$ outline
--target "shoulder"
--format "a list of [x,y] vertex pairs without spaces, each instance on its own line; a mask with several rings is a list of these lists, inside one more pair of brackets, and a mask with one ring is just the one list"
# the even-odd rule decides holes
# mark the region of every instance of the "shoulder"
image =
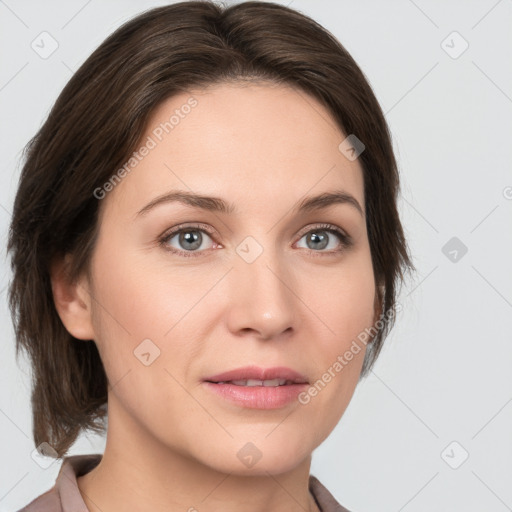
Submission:
[[309,480],[309,489],[316,501],[321,511],[322,512],[350,512],[350,511],[338,503],[332,495],[314,475],[310,475]]
[[86,512],[87,510],[80,493],[77,482],[77,477],[81,476],[92,470],[101,460],[101,454],[89,454],[64,457],[55,483],[53,487],[44,493],[34,499],[22,508],[15,512]]

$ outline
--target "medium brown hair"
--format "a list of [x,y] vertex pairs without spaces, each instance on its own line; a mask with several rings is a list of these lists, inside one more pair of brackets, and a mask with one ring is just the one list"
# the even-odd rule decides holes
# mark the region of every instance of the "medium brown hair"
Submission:
[[[14,204],[8,243],[13,274],[8,297],[16,335],[16,356],[23,347],[31,360],[33,372],[33,435],[36,445],[47,441],[62,458],[83,428],[103,433],[105,426],[108,381],[95,343],[77,340],[66,330],[56,310],[51,287],[50,270],[52,262],[68,254],[72,256],[68,274],[72,281],[88,270],[97,235],[100,203],[92,192],[107,182],[136,148],[150,116],[162,101],[178,93],[228,81],[253,80],[290,85],[317,99],[330,112],[344,134],[355,134],[366,148],[358,157],[364,172],[364,189],[367,230],[380,309],[384,315],[394,309],[398,280],[404,281],[404,269],[413,269],[396,206],[399,178],[389,131],[381,109],[364,75],[346,49],[318,23],[296,11],[274,3],[250,1],[226,7],[207,1],[188,1],[148,10],[120,27],[91,54],[63,89],[42,127],[25,148],[25,159]],[[368,346],[360,377],[368,375],[394,322],[394,316],[384,316],[384,325]]]

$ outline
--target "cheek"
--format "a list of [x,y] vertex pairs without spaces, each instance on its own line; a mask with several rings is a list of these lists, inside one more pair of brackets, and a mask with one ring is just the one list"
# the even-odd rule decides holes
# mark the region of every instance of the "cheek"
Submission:
[[127,256],[115,258],[115,252],[107,247],[97,253],[95,280],[95,292],[98,297],[97,306],[98,314],[103,320],[101,328],[107,324],[123,338],[129,337],[132,342],[152,336],[160,338],[171,328],[187,299],[182,292],[188,292],[177,283],[170,283],[161,269],[150,268],[144,257]]
[[[304,397],[305,407],[311,407],[319,417],[334,427],[349,403],[358,381],[365,355],[367,338],[364,333],[373,325],[375,312],[374,308],[375,290],[374,277],[369,248],[354,255],[336,270],[329,272],[319,272],[315,275],[311,275],[303,282],[307,288],[307,304],[320,320],[318,333],[323,333],[315,337],[315,349],[312,355],[317,369],[316,379],[309,397]],[[322,432],[326,427],[317,426]]]
[[374,277],[369,247],[365,246],[352,254],[341,264],[328,270],[321,268],[302,280],[302,296],[306,297],[306,302],[312,311],[321,321],[321,331],[326,334],[320,338],[322,345],[319,351],[330,359],[351,344],[352,340],[373,323],[375,311],[375,288]]
[[110,381],[114,381],[124,376],[127,371],[138,370],[142,363],[137,357],[139,351],[150,352],[150,358],[157,357],[151,366],[176,370],[185,373],[189,362],[200,349],[203,323],[213,305],[202,297],[222,278],[226,268],[194,269],[177,266],[171,267],[165,258],[150,258],[142,252],[121,253],[122,257],[113,248],[115,244],[98,246],[94,264],[94,284],[93,317],[97,344]]

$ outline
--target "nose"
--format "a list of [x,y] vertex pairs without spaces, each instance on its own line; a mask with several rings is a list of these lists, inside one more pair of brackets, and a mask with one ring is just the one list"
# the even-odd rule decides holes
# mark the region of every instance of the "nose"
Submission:
[[254,261],[250,263],[241,258],[237,257],[229,277],[229,299],[227,319],[229,330],[236,336],[254,337],[265,340],[276,339],[290,336],[292,332],[298,329],[300,300],[294,290],[295,286],[293,273],[282,257],[269,249],[265,249],[261,255]]

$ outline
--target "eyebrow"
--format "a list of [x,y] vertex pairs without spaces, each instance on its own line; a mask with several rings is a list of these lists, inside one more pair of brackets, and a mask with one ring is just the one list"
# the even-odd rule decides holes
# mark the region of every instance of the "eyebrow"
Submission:
[[[145,215],[158,205],[166,203],[178,202],[190,206],[209,211],[227,214],[237,213],[237,209],[234,204],[227,202],[221,198],[201,195],[186,191],[171,191],[155,198],[137,212],[136,217]],[[296,213],[303,213],[325,209],[335,204],[346,204],[356,209],[364,219],[364,213],[361,206],[355,197],[343,190],[336,190],[331,192],[325,192],[319,195],[306,197],[292,210]]]

